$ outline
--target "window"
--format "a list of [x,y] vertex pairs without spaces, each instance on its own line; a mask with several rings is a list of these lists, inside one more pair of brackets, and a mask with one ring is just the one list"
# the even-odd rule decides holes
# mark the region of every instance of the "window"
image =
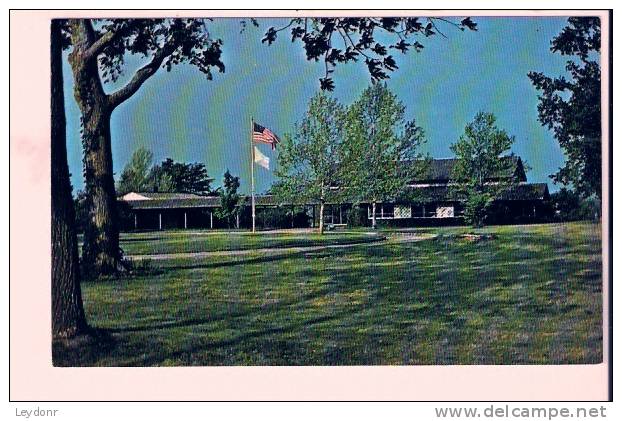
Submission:
[[452,206],[437,206],[436,211],[436,217],[439,218],[453,218],[454,216],[454,207]]
[[396,205],[394,209],[394,218],[398,219],[402,219],[411,218],[412,216],[412,211],[410,206]]
[[[396,207],[392,204],[376,204],[376,219],[393,219],[395,210]],[[368,219],[372,219],[372,205],[368,205]]]

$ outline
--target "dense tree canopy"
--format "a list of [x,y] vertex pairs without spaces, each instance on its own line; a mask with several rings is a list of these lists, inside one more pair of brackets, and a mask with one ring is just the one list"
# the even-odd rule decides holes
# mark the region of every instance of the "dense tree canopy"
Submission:
[[530,72],[528,76],[534,85],[540,92],[538,110],[539,119],[542,124],[552,130],[556,138],[566,155],[566,163],[552,178],[557,183],[574,188],[582,197],[601,196],[601,74],[598,54],[600,50],[600,19],[595,17],[573,17],[568,19],[568,24],[551,43],[551,51],[571,58],[565,63],[568,76],[549,77],[540,72]]
[[600,202],[596,197],[584,198],[574,191],[566,188],[562,188],[551,195],[551,202],[556,220],[561,221],[588,220],[597,220],[601,213]]
[[[221,59],[223,40],[211,38],[207,26],[210,19],[181,19],[166,18],[162,19],[83,19],[70,21],[69,34],[73,36],[71,44],[86,43],[85,58],[97,58],[103,82],[116,81],[123,72],[125,61],[129,55],[137,55],[149,59],[145,65],[135,73],[134,77],[127,85],[111,96],[110,100],[117,103],[137,90],[144,81],[157,71],[160,66],[170,71],[175,64],[189,63],[205,74],[208,79],[213,79],[212,68],[216,68],[221,72],[225,72],[225,66]],[[78,36],[77,32],[85,32]]]
[[191,193],[204,195],[211,193],[211,182],[214,180],[208,176],[206,168],[203,163],[189,163],[175,162],[172,158],[168,158],[161,163],[153,168],[151,176],[153,180],[153,191],[166,191]]
[[204,163],[187,163],[177,162],[169,157],[159,164],[152,166],[153,152],[141,147],[136,150],[121,174],[117,186],[117,191],[120,195],[130,192],[169,192],[203,194],[211,193],[211,183],[213,179],[208,176]]

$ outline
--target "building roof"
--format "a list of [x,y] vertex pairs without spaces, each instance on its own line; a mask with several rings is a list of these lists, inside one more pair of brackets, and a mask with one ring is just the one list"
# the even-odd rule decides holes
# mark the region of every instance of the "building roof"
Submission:
[[[166,209],[177,208],[181,209],[200,208],[215,208],[220,207],[221,201],[220,197],[214,196],[203,196],[185,193],[181,194],[173,193],[135,193],[129,200],[125,199],[126,195],[119,199],[133,209]],[[549,200],[549,194],[547,183],[520,183],[502,195],[500,199],[514,201]],[[414,193],[409,201],[426,203],[438,201],[453,201],[457,200],[452,195],[449,186],[431,185],[433,186],[413,187]],[[256,195],[255,200],[257,206],[277,206],[283,204],[273,195]],[[242,196],[246,206],[251,204],[251,196]],[[149,197],[146,199],[139,199],[135,196]]]
[[211,208],[220,206],[220,198],[216,196],[204,196],[188,193],[160,193],[138,192],[131,192],[118,199],[124,202],[132,209],[157,209],[180,208]]
[[501,200],[549,200],[550,197],[547,183],[521,183],[501,195]]
[[[220,207],[221,201],[220,197],[216,196],[205,196],[189,193],[158,193],[136,192],[131,192],[119,198],[119,200],[125,202],[131,209],[159,209],[182,208],[215,208]],[[281,204],[274,195],[256,195],[255,198],[256,205],[261,206],[275,206]],[[251,205],[251,196],[241,196],[246,205]]]
[[190,193],[182,193],[160,192],[131,192],[122,196],[120,200],[129,201],[154,200],[175,200],[194,199],[208,196],[204,196]]
[[[118,199],[124,202],[131,208],[136,209],[200,208],[216,208],[220,206],[221,200],[219,196],[207,196],[188,193],[169,193],[129,192]],[[426,176],[412,182],[412,200],[421,202],[444,201],[450,201],[455,200],[448,185],[452,177],[452,171],[458,159],[452,158],[445,159],[431,159]],[[509,160],[510,164],[506,166],[505,173],[492,177],[491,180],[506,179],[516,175],[520,183],[503,195],[501,200],[548,200],[549,196],[547,184],[543,183],[526,183],[526,176],[521,158],[516,156],[507,156],[500,159]],[[281,204],[274,195],[255,195],[255,203],[259,206],[276,206]],[[246,205],[250,205],[251,201],[250,196],[242,196]]]
[[[422,186],[413,187],[412,190],[406,192],[402,200],[411,202],[419,202],[426,203],[440,201],[452,201],[461,200],[451,190],[450,185],[426,185]],[[519,183],[507,191],[500,195],[499,200],[516,201],[547,200],[550,198],[547,183]]]
[[[442,159],[431,159],[429,166],[425,174],[419,180],[413,180],[413,184],[438,183],[448,183],[452,178],[453,169],[458,161],[456,158],[444,158]],[[503,161],[508,161],[508,165],[504,166],[503,172],[493,176],[490,180],[506,179],[517,175],[519,183],[527,181],[523,163],[521,158],[513,155],[500,158]]]

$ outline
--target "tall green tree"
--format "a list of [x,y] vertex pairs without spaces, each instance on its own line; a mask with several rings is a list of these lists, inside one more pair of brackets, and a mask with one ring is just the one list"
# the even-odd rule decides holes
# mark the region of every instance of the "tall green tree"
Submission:
[[376,228],[376,209],[378,203],[394,200],[405,193],[408,183],[425,171],[428,162],[420,152],[421,146],[425,141],[424,130],[417,126],[414,120],[406,121],[404,104],[387,87],[385,83],[372,83],[348,109],[345,128],[344,159],[343,163],[346,191],[347,195],[357,201],[371,203],[372,227]]
[[[115,273],[120,263],[119,238],[110,133],[110,119],[113,112],[140,89],[142,85],[162,67],[168,70],[180,63],[190,63],[211,79],[213,67],[224,72],[224,64],[220,61],[222,40],[210,38],[204,19],[70,19],[67,30],[70,35],[71,50],[69,58],[74,80],[74,96],[81,114],[84,175],[89,213],[88,225],[84,233],[83,264],[88,271],[95,274]],[[145,58],[145,64],[136,71],[125,85],[113,92],[106,93],[103,88],[104,83],[117,80],[124,71],[124,62],[129,55]]]
[[52,333],[54,338],[68,338],[86,332],[88,328],[83,307],[80,284],[81,278],[78,255],[78,244],[75,223],[75,216],[66,150],[66,122],[64,102],[62,63],[62,50],[66,40],[63,35],[64,20],[52,20],[51,25],[51,216],[51,242],[52,274],[51,281],[52,301],[51,305]]
[[457,142],[451,145],[451,149],[456,156],[457,162],[453,169],[452,178],[452,193],[458,198],[465,200],[465,221],[474,226],[479,227],[484,224],[489,209],[493,202],[509,189],[516,185],[518,181],[512,171],[514,167],[514,157],[508,153],[515,140],[514,136],[509,136],[505,130],[497,128],[495,116],[491,113],[479,112],[467,126]]
[[238,193],[238,189],[240,186],[240,182],[239,177],[233,176],[228,169],[227,169],[223,177],[223,183],[222,188],[220,188],[218,192],[221,201],[221,205],[217,212],[217,217],[225,221],[230,229],[234,224],[240,212],[241,198]]
[[280,178],[273,188],[273,192],[283,202],[296,204],[319,203],[319,233],[324,233],[324,204],[337,202],[343,199],[344,189],[339,188],[343,183],[343,167],[341,166],[343,155],[345,109],[338,101],[319,91],[310,101],[307,110],[299,123],[297,123],[293,134],[287,134],[279,145],[278,166],[275,174]]
[[601,40],[600,19],[596,17],[571,17],[562,32],[551,41],[551,51],[570,58],[566,63],[567,76],[549,77],[540,72],[530,72],[528,76],[539,93],[538,115],[540,123],[554,132],[555,137],[565,154],[566,162],[552,178],[554,182],[573,188],[584,198],[592,196],[601,197],[601,74],[599,58]]
[[150,174],[153,161],[153,153],[144,147],[141,147],[134,151],[130,160],[121,174],[116,189],[118,194],[124,194],[130,192],[141,192],[148,191],[150,183]]

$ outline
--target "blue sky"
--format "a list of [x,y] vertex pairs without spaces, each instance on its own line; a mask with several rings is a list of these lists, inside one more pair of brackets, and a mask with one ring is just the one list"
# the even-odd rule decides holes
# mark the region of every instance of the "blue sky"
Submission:
[[[250,191],[250,163],[249,129],[251,116],[278,134],[289,133],[305,111],[308,100],[319,88],[318,78],[323,76],[323,63],[306,62],[301,43],[292,44],[286,33],[271,46],[259,42],[266,27],[282,25],[282,20],[260,19],[260,28],[249,27],[242,33],[237,19],[217,19],[209,26],[212,36],[223,39],[225,74],[216,73],[210,82],[197,69],[186,65],[178,66],[170,72],[161,69],[130,99],[114,111],[111,121],[114,172],[119,175],[135,148],[142,146],[152,150],[156,163],[168,157],[185,162],[203,162],[218,186],[226,169],[241,177],[241,192]],[[565,25],[567,19],[559,17],[519,18],[491,18],[477,17],[478,32],[462,32],[450,27],[444,28],[448,38],[438,36],[419,40],[426,46],[421,53],[394,54],[400,68],[391,75],[388,86],[405,104],[408,119],[413,118],[425,129],[427,140],[424,151],[437,158],[451,157],[450,145],[457,140],[466,125],[479,110],[493,112],[498,118],[498,126],[517,138],[512,151],[522,157],[531,168],[527,175],[530,182],[548,182],[551,189],[556,190],[548,178],[564,163],[563,154],[551,133],[537,122],[537,93],[526,76],[529,71],[536,70],[551,75],[564,74],[565,58],[549,51],[550,41]],[[73,98],[73,85],[69,65],[65,62],[64,70],[68,133],[68,158],[74,189],[83,189],[79,132],[79,113]],[[337,66],[334,79],[336,86],[333,95],[346,105],[355,100],[370,82],[363,62]],[[275,179],[271,172],[258,167],[255,173],[257,192],[265,191]],[[127,73],[115,84],[104,87],[111,91],[127,82],[140,60],[130,58]],[[263,152],[276,162],[276,155],[266,147]]]

